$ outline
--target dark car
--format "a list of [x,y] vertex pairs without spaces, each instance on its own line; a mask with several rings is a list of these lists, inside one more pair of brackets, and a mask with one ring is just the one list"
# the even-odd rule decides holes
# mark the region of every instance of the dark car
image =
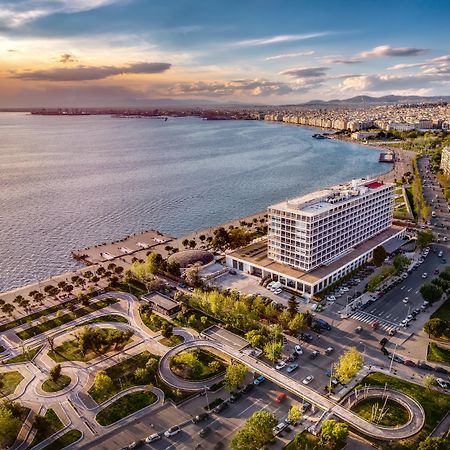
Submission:
[[234,392],[232,393],[231,393],[229,401],[232,403],[234,403],[238,401],[241,397],[243,395],[239,392]]
[[301,333],[299,337],[299,339],[303,341],[310,342],[313,340],[313,336],[309,333]]
[[422,362],[423,363],[419,363],[418,362],[417,367],[423,370],[425,370],[429,371],[433,370],[433,367],[427,364]]
[[199,436],[203,438],[204,437],[205,437],[209,434],[211,433],[211,429],[210,427],[206,427],[202,429],[198,432]]
[[247,385],[243,388],[241,392],[245,394],[248,393],[254,389],[254,384],[249,384]]
[[448,370],[442,367],[435,367],[434,370],[436,372],[444,374],[448,374],[449,372]]
[[411,367],[416,367],[416,363],[410,360],[405,360],[404,363],[404,365]]
[[217,414],[221,412],[227,408],[228,407],[228,403],[225,401],[223,402],[218,404],[212,411]]
[[310,358],[313,359],[314,359],[319,356],[319,352],[315,350],[316,351],[314,351],[310,354]]
[[195,416],[192,420],[193,423],[198,423],[205,420],[209,417],[209,414],[207,413],[202,413],[200,414]]

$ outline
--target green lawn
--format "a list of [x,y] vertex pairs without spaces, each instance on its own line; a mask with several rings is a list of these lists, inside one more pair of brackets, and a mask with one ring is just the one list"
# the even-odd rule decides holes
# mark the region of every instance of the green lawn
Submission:
[[86,315],[97,311],[118,302],[118,299],[109,298],[102,299],[90,305],[82,307],[72,312],[68,312],[59,317],[57,317],[37,325],[33,326],[22,331],[16,334],[20,339],[25,340],[70,322]]
[[128,293],[129,292],[139,298],[143,295],[147,293],[147,290],[144,284],[140,281],[131,279],[128,283],[125,283],[124,281],[117,283],[113,286],[113,289],[119,291]]
[[[395,401],[389,400],[385,404],[384,400],[370,398],[360,402],[352,408],[354,412],[368,421],[388,427],[394,427],[406,424],[409,419],[409,413],[404,407]],[[384,404],[386,413],[378,420],[372,420],[372,408],[377,404],[380,409]]]
[[70,430],[58,438],[53,442],[42,449],[45,450],[60,450],[79,440],[83,434],[78,430]]
[[67,308],[71,304],[77,304],[78,300],[73,300],[67,301],[51,307],[37,312],[23,317],[8,323],[4,324],[0,326],[0,332],[6,331],[10,329],[15,328],[23,324],[29,323],[36,319],[56,312]]
[[[105,351],[99,352],[90,351],[84,355],[81,351],[77,339],[73,339],[65,342],[59,346],[55,347],[53,351],[48,352],[49,357],[53,359],[55,362],[59,363],[67,361],[78,361],[87,362],[95,358],[107,353],[112,350],[112,348],[106,349],[102,349]],[[101,328],[104,330],[114,330],[111,328]],[[122,347],[126,345],[126,342]]]
[[[170,363],[170,368],[176,375],[189,380],[205,380],[224,372],[226,368],[225,361],[211,352],[201,349],[195,349],[181,352],[171,358]],[[191,356],[195,356],[198,363],[197,362],[194,368],[189,362]],[[218,363],[216,368],[209,366],[213,361]]]
[[[285,446],[283,450],[330,450],[330,447],[323,445],[319,444],[320,438],[306,431],[297,434],[292,441]],[[343,448],[345,444],[341,445],[336,445],[332,450],[339,450]]]
[[24,377],[17,371],[12,371],[10,372],[0,373],[0,380],[3,384],[1,388],[0,387],[0,392],[5,396],[12,394],[15,390]]
[[155,313],[141,313],[140,311],[140,316],[143,322],[148,328],[154,332],[156,332],[160,330],[164,322],[165,323],[171,323],[171,322]]
[[431,318],[440,318],[446,320],[450,322],[450,296],[431,316]]
[[[145,367],[148,360],[152,358],[159,360],[159,356],[154,355],[147,351],[144,352],[126,359],[110,367],[105,370],[106,374],[110,377],[113,383],[113,389],[109,390],[107,393],[99,392],[93,387],[89,390],[89,393],[96,402],[100,404],[119,392],[130,387],[143,384],[141,380],[136,380],[134,374],[136,369]],[[155,377],[149,374],[148,379],[144,381],[148,384],[155,383]]]
[[425,412],[425,423],[421,432],[413,438],[401,442],[396,446],[390,447],[385,443],[377,443],[383,448],[399,448],[413,450],[417,449],[417,443],[424,440],[450,409],[450,396],[434,390],[430,390],[418,385],[387,375],[380,373],[370,373],[360,382],[358,386],[363,386],[367,385],[384,387],[385,385],[389,388],[403,392],[416,400],[421,404]]
[[43,391],[51,393],[51,392],[55,392],[59,391],[63,389],[69,385],[71,381],[70,377],[66,375],[62,375],[55,381],[51,380],[50,378],[45,381],[42,385],[42,387]]
[[97,414],[96,419],[99,424],[103,426],[109,425],[156,402],[157,398],[156,395],[149,391],[143,392],[135,392],[127,394],[114,402]]
[[450,364],[450,349],[440,346],[434,343],[429,343],[428,350],[427,359],[430,361],[444,363],[446,364]]
[[30,449],[60,430],[65,426],[63,424],[53,409],[48,409],[43,417],[47,420],[46,421],[47,426],[43,427],[44,428],[38,430],[32,442],[27,450]]
[[3,361],[3,364],[20,363],[30,361],[32,361],[38,353],[42,348],[43,346],[41,345],[21,354]]
[[79,326],[83,326],[98,323],[111,322],[124,323],[128,324],[129,323],[127,319],[125,317],[118,315],[112,314],[111,314],[100,317],[87,321]]
[[173,347],[184,342],[184,338],[182,336],[178,335],[174,335],[170,338],[163,338],[158,342],[168,347]]

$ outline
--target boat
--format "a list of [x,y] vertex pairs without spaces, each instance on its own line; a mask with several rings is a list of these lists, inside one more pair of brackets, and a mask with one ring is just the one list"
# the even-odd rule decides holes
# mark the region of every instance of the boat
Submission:
[[322,134],[313,134],[312,137],[316,139],[327,139],[327,137]]

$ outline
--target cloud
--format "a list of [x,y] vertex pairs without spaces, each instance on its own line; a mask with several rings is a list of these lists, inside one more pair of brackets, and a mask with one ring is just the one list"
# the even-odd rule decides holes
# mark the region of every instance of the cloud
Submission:
[[347,58],[349,59],[343,58],[333,58],[329,57],[331,58],[326,58],[322,59],[323,63],[328,64],[341,64],[348,65],[360,63],[363,61],[361,59],[353,58]]
[[73,55],[72,55],[68,53],[65,53],[60,56],[59,62],[66,64],[67,63],[71,63],[76,61],[76,60]]
[[14,28],[19,27],[26,23],[54,14],[61,13],[75,13],[92,10],[118,2],[123,0],[10,0],[0,2],[0,27],[7,28]]
[[177,83],[174,87],[169,89],[172,94],[190,94],[208,96],[229,96],[237,94],[243,94],[255,96],[285,95],[291,93],[294,89],[289,84],[281,82],[277,82],[261,79],[250,80],[246,79],[240,79],[242,80],[221,81],[207,82]]
[[58,82],[73,81],[90,81],[103,79],[118,75],[129,74],[155,74],[164,72],[170,68],[172,64],[166,63],[149,63],[144,62],[140,63],[136,63],[121,67],[111,66],[85,66],[81,65],[73,68],[58,68],[46,70],[28,71],[12,74],[11,78],[36,81],[54,81]]
[[279,73],[281,75],[285,75],[290,77],[299,79],[310,78],[317,78],[326,77],[326,72],[330,69],[327,67],[314,67],[310,68],[294,68],[285,70]]
[[286,35],[279,35],[270,37],[254,39],[238,41],[230,44],[231,47],[248,47],[269,45],[273,44],[298,41],[312,39],[318,37],[322,37],[330,34],[330,32],[319,32],[315,33],[304,34]]
[[314,54],[316,52],[312,51],[308,51],[304,52],[290,53],[275,55],[264,58],[268,61],[270,60],[274,60],[286,58],[290,58],[304,56],[309,56]]
[[395,48],[388,45],[385,45],[376,47],[371,50],[363,52],[358,55],[360,58],[364,58],[391,57],[398,57],[415,56],[420,55],[427,51],[427,49],[410,47],[399,48]]

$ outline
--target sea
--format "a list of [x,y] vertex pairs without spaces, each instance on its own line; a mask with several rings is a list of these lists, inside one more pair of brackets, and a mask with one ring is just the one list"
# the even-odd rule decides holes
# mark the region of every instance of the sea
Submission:
[[273,203],[330,185],[360,177],[382,173],[391,167],[378,163],[378,151],[366,147],[336,140],[317,140],[312,138],[317,129],[260,121],[210,121],[192,117],[163,120],[146,118],[116,118],[108,116],[43,116],[24,113],[0,113],[0,291],[4,291],[79,267],[69,254],[72,250],[119,238],[140,231],[155,229],[173,236],[179,236],[264,210]]

